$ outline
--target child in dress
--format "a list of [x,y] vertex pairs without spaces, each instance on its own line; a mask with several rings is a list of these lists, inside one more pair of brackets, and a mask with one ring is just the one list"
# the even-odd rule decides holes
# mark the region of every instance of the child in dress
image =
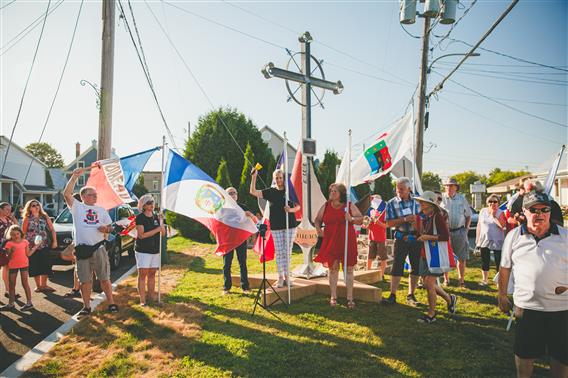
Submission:
[[21,282],[25,292],[27,303],[20,308],[21,311],[26,311],[32,309],[33,305],[31,299],[31,291],[29,283],[29,277],[28,270],[29,264],[28,257],[32,255],[37,249],[37,245],[41,244],[41,242],[36,244],[33,248],[29,249],[29,242],[25,240],[23,232],[18,225],[11,225],[6,231],[5,238],[7,241],[4,248],[8,251],[9,260],[8,264],[9,274],[9,303],[0,308],[3,311],[15,309],[15,291],[17,275],[20,271]]

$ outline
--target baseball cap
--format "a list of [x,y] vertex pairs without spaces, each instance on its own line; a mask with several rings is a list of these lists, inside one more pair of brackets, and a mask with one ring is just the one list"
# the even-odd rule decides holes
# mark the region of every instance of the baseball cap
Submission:
[[526,193],[523,197],[523,208],[528,209],[537,204],[541,204],[545,205],[550,206],[551,204],[549,197],[544,193],[542,192],[532,191],[528,193]]

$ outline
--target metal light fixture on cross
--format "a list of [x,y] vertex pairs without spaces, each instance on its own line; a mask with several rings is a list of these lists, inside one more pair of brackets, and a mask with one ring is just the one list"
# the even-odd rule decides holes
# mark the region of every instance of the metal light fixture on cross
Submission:
[[[292,99],[302,107],[302,199],[303,207],[302,222],[298,228],[298,235],[301,240],[314,240],[310,235],[315,233],[315,229],[311,223],[312,216],[311,201],[311,176],[310,171],[315,150],[315,141],[311,137],[311,107],[318,105],[323,108],[322,100],[326,89],[340,95],[343,89],[341,81],[333,82],[325,80],[325,76],[321,63],[310,53],[310,45],[312,38],[308,31],[298,37],[301,47],[300,53],[293,54],[289,51],[290,59],[285,69],[278,68],[271,62],[267,64],[261,72],[268,79],[275,77],[285,80],[287,90],[290,96],[288,102]],[[310,278],[325,275],[326,271],[321,266],[317,267],[313,264],[311,250],[315,243],[300,243],[304,256],[304,264],[293,271],[294,276]],[[299,83],[298,89],[292,91],[290,82]],[[297,64],[294,57],[299,54],[301,58],[301,66]],[[295,72],[288,69],[292,62],[299,72]],[[295,95],[301,88],[301,100],[297,99]],[[316,97],[317,102],[312,105],[312,94]],[[314,88],[321,89],[319,97]],[[312,59],[316,63],[312,72]]]

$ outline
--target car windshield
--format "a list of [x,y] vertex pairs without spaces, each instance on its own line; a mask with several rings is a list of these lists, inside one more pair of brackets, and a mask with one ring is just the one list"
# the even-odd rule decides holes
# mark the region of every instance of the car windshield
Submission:
[[67,207],[65,210],[63,210],[61,214],[55,219],[55,223],[72,224],[73,222],[72,214],[71,213]]

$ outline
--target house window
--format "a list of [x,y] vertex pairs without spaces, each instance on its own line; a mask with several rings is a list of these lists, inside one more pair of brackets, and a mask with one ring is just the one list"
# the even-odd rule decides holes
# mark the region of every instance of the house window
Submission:
[[158,180],[154,180],[153,183],[153,191],[159,191],[159,182]]
[[85,162],[83,161],[78,161],[78,168],[84,168],[85,166]]
[[77,185],[83,187],[81,186],[85,186],[85,177],[86,176],[82,175],[78,177]]

